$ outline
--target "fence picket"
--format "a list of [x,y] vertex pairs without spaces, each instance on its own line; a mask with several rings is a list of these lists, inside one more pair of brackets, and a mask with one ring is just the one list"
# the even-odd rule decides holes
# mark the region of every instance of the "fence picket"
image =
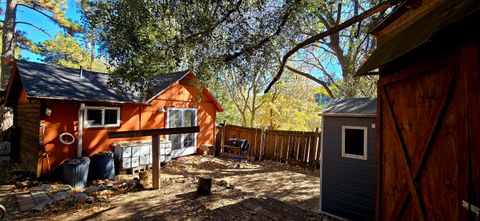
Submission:
[[321,133],[317,127],[314,132],[292,131],[270,130],[263,128],[251,128],[232,125],[223,124],[221,130],[221,136],[220,140],[222,151],[223,153],[223,143],[232,138],[247,139],[251,145],[251,147],[247,152],[247,159],[256,159],[257,156],[259,160],[271,160],[284,162],[288,164],[293,162],[303,164],[306,166],[315,166],[319,159],[320,151],[319,146]]

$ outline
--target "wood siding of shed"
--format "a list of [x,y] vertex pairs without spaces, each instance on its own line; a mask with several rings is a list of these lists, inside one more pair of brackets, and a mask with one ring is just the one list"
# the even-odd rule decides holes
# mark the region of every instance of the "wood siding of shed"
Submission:
[[39,147],[39,131],[40,109],[40,102],[36,101],[24,101],[15,105],[14,112],[14,118],[15,136],[13,144],[12,150],[29,171],[34,172],[38,176],[40,172],[37,165],[38,161]]
[[[322,140],[323,144],[322,185],[321,189],[322,211],[344,218],[356,220],[373,220],[375,216],[376,149],[376,129],[371,126],[376,122],[375,118],[334,117],[323,117],[323,123]],[[350,158],[342,157],[342,126],[356,126],[367,127],[367,160],[354,159]]]

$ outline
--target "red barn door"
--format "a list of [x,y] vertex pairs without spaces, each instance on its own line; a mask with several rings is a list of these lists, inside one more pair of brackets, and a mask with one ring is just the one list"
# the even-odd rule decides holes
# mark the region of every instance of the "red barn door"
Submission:
[[474,43],[455,52],[438,54],[394,73],[381,77],[378,84],[378,126],[377,209],[377,220],[462,220],[473,219],[475,215],[462,206],[462,202],[467,202],[480,207],[479,187],[480,165],[479,97],[480,91],[477,51]]

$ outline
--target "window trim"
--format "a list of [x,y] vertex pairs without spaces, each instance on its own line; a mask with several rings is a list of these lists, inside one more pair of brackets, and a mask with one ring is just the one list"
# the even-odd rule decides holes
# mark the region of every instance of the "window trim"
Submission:
[[[350,158],[354,159],[367,160],[367,152],[368,148],[367,144],[368,144],[367,140],[368,136],[368,127],[358,126],[342,126],[342,157]],[[358,155],[345,153],[345,130],[348,129],[354,129],[363,130],[364,132],[364,141],[363,155]]]
[[[184,119],[183,111],[186,110],[193,110],[195,114],[195,126],[198,126],[198,108],[190,107],[168,107],[166,111],[167,115],[166,120],[166,128],[170,128],[169,118],[170,116],[169,110],[181,110],[182,112],[181,119],[182,117],[182,123],[184,123]],[[193,147],[197,148],[198,136],[199,133],[197,132],[193,134],[195,134],[195,138],[194,145],[190,147],[181,147],[184,148],[189,148]],[[181,134],[180,137],[180,141],[183,146],[184,137],[184,134]],[[166,135],[166,139],[169,140],[169,135]]]
[[[113,107],[95,106],[86,106],[84,112],[84,127],[87,128],[103,128],[114,127],[118,127],[120,126],[120,122],[121,108],[119,107]],[[101,110],[101,125],[90,125],[88,122],[88,110]],[[115,124],[105,124],[105,110],[116,110],[117,112],[117,123]]]

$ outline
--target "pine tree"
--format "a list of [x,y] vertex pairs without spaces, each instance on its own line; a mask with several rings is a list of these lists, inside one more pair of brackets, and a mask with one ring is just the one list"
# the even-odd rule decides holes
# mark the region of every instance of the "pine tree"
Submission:
[[19,45],[22,49],[26,49],[35,52],[37,49],[35,44],[25,36],[25,34],[15,29],[18,24],[22,24],[30,26],[49,35],[47,31],[31,22],[25,21],[18,21],[16,14],[20,11],[16,10],[20,7],[27,10],[32,10],[39,13],[48,18],[53,22],[61,27],[68,33],[72,35],[83,31],[79,24],[71,21],[65,17],[66,5],[67,5],[66,0],[7,0],[5,9],[5,19],[2,27],[3,31],[2,38],[3,42],[2,47],[2,51],[0,81],[0,87],[3,88],[8,78],[8,74],[10,73],[11,63],[14,59],[16,46]]

